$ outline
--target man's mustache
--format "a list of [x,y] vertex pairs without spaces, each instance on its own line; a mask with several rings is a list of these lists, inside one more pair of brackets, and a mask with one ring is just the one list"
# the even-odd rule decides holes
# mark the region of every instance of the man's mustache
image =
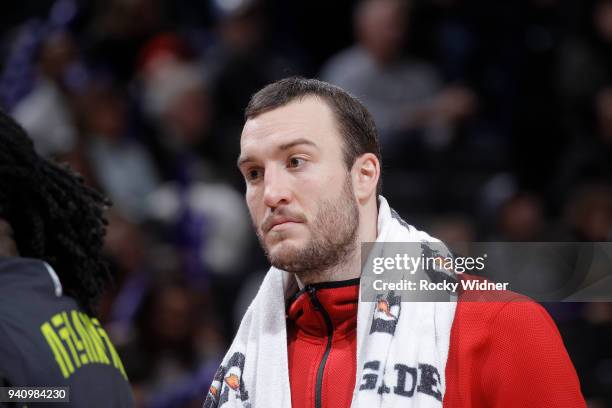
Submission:
[[283,222],[295,222],[306,223],[306,217],[302,214],[301,214],[286,210],[281,210],[281,211],[273,213],[266,217],[261,225],[261,230],[266,234],[273,226]]

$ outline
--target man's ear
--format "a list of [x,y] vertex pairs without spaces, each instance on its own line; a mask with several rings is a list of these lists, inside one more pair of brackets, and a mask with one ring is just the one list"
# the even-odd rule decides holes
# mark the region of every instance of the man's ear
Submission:
[[17,256],[19,255],[14,237],[13,230],[11,226],[7,221],[0,217],[0,256]]
[[377,157],[371,153],[365,153],[356,159],[351,172],[354,191],[356,197],[360,203],[365,203],[373,196],[376,200],[377,186],[380,176],[380,163]]

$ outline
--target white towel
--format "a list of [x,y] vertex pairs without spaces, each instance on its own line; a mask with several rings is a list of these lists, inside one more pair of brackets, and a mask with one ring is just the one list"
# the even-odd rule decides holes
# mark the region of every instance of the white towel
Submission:
[[[386,306],[384,313],[375,302],[359,302],[357,321],[357,372],[351,408],[441,407],[445,388],[445,369],[448,353],[450,334],[455,312],[456,302],[405,302],[392,292],[381,295],[381,300]],[[294,275],[272,267],[268,272],[256,296],[247,311],[231,346],[214,378],[204,404],[204,408],[249,408],[291,407],[291,398],[288,368],[285,302],[287,298],[298,290]],[[439,241],[409,225],[392,210],[385,199],[379,196],[378,234],[377,242],[420,242],[424,244]],[[375,247],[374,251],[385,250],[383,245]],[[450,255],[446,251],[442,256]]]

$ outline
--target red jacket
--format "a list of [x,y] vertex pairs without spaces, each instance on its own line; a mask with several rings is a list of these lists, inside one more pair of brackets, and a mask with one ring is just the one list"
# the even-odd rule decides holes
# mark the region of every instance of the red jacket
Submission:
[[[506,301],[484,302],[458,301],[451,333],[450,347],[446,369],[446,391],[443,402],[445,407],[460,408],[496,407],[573,408],[586,406],[580,390],[579,381],[554,322],[539,304],[529,301],[512,302]],[[314,284],[297,293],[290,301],[287,314],[289,371],[293,408],[332,408],[349,407],[355,383],[356,361],[356,331],[359,279],[349,281]]]

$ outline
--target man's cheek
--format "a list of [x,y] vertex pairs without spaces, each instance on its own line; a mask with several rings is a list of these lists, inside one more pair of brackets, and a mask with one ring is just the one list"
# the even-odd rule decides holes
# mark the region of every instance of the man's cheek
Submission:
[[247,190],[246,197],[246,202],[252,221],[254,225],[258,226],[261,222],[262,217],[258,216],[258,206],[256,201],[252,195]]
[[262,190],[258,185],[254,185],[247,183],[245,193],[245,198],[247,205],[251,208],[256,208],[259,204],[263,203]]

